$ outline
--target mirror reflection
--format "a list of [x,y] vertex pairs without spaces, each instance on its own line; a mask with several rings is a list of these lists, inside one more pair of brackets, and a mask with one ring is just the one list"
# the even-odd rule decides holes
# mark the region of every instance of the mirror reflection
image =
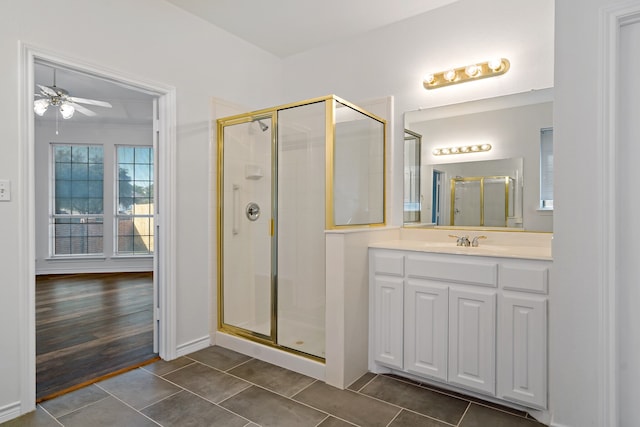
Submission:
[[[536,91],[409,112],[405,113],[404,163],[404,221],[406,226],[481,227],[494,227],[533,231],[552,231],[552,209],[541,200],[549,198],[547,185],[541,188],[541,151],[543,135],[547,137],[552,126],[552,89]],[[543,182],[549,178],[543,174]]]

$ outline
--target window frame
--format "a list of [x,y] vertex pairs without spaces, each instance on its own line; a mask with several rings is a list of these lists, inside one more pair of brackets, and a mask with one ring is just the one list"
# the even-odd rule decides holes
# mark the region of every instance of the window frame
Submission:
[[[104,258],[104,239],[105,235],[104,230],[105,219],[104,208],[104,199],[105,179],[104,172],[105,158],[104,147],[102,144],[80,143],[50,142],[49,147],[50,186],[48,195],[49,203],[48,222],[49,220],[49,255],[51,259]],[[102,214],[88,213],[78,214],[70,213],[60,214],[56,212],[56,199],[57,197],[56,186],[58,179],[56,175],[56,147],[63,147],[70,147],[73,153],[73,147],[92,147],[102,149],[102,192]],[[91,219],[101,219],[102,229],[100,237],[102,239],[99,252],[66,253],[57,253],[57,240],[59,237],[56,232],[56,219],[73,219],[79,219],[81,224],[89,224]],[[74,237],[70,231],[69,240]],[[86,239],[90,237],[87,230]],[[92,164],[87,159],[87,165]],[[73,178],[67,181],[74,182]],[[87,178],[87,182],[92,181]],[[87,195],[86,199],[91,199]],[[88,239],[86,245],[89,246]],[[75,162],[69,162],[71,165]]]
[[[128,258],[153,257],[155,249],[155,213],[156,209],[155,196],[155,177],[156,173],[155,150],[152,144],[114,144],[114,177],[113,228],[113,258]],[[130,214],[120,213],[120,171],[119,148],[131,148],[135,150],[140,148],[149,149],[149,162],[151,177],[146,181],[153,187],[153,195],[149,197],[151,209],[148,213],[142,214],[134,212]],[[134,219],[138,218],[149,221],[149,234],[145,235],[151,240],[151,249],[144,252],[136,251],[134,246],[133,251],[121,251],[119,245],[120,235],[120,220],[128,218]],[[135,175],[131,181],[136,182]],[[133,165],[137,164],[134,157]],[[131,198],[135,200],[135,194]]]

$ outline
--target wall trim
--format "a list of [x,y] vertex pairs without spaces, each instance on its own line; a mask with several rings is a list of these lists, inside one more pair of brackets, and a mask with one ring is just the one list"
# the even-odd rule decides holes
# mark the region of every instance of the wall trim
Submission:
[[599,185],[599,216],[602,220],[598,226],[600,270],[598,288],[600,304],[598,309],[599,321],[598,331],[599,351],[598,388],[599,392],[598,425],[607,425],[614,426],[618,424],[618,374],[617,361],[616,276],[617,246],[616,227],[616,202],[618,198],[616,190],[616,171],[617,167],[616,150],[618,142],[616,131],[617,116],[619,47],[620,27],[640,20],[640,4],[636,1],[604,8],[600,10],[598,61],[600,65],[598,83],[599,128],[598,137],[598,153],[601,160],[597,173]]
[[83,274],[96,273],[109,273],[132,272],[144,272],[153,271],[153,269],[148,266],[124,267],[115,266],[109,267],[79,267],[76,266],[72,267],[65,267],[53,268],[37,269],[36,275],[66,274],[70,274],[79,273]]
[[79,70],[97,76],[125,83],[139,90],[158,96],[160,122],[158,155],[159,159],[158,188],[158,232],[160,237],[157,241],[158,254],[158,292],[161,303],[159,308],[160,316],[158,328],[160,339],[159,353],[161,358],[170,360],[176,357],[176,213],[176,88],[156,82],[145,80],[75,58],[70,58],[51,50],[18,41],[19,69],[19,98],[18,102],[19,134],[19,183],[16,196],[19,212],[18,234],[20,307],[18,330],[20,338],[20,414],[35,410],[35,273],[35,159],[34,114],[31,101],[34,96],[34,63],[36,59]]
[[19,401],[0,407],[0,424],[10,420],[17,417],[21,415],[21,404]]
[[211,339],[209,335],[202,337],[183,344],[180,344],[177,349],[177,357],[181,357],[208,347],[211,345]]

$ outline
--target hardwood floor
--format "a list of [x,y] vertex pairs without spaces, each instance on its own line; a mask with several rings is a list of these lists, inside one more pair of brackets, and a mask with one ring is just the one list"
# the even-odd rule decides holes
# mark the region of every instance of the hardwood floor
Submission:
[[151,272],[135,273],[115,273],[52,275],[36,276],[36,397],[38,401],[55,396],[66,390],[141,364],[157,357],[153,350],[153,288]]

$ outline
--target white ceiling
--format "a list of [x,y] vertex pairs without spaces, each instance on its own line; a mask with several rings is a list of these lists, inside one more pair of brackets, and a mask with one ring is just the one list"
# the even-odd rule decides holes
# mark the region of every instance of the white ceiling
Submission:
[[345,38],[365,33],[429,11],[459,0],[267,0],[166,0],[177,6],[273,54],[283,58],[298,53]]
[[[254,0],[166,0],[171,3],[279,57],[284,57],[337,41],[343,38],[356,36],[435,9],[460,0]],[[71,96],[108,101],[114,108],[104,108],[90,105],[86,107],[98,114],[92,118],[76,112],[72,121],[149,123],[152,116],[152,96],[123,86],[111,81],[75,71],[57,67],[57,86],[68,90]],[[35,83],[47,86],[53,85],[53,64],[35,63]],[[36,116],[36,120],[54,120],[59,111],[51,106],[43,117]],[[34,93],[39,93],[40,89],[36,85]]]

